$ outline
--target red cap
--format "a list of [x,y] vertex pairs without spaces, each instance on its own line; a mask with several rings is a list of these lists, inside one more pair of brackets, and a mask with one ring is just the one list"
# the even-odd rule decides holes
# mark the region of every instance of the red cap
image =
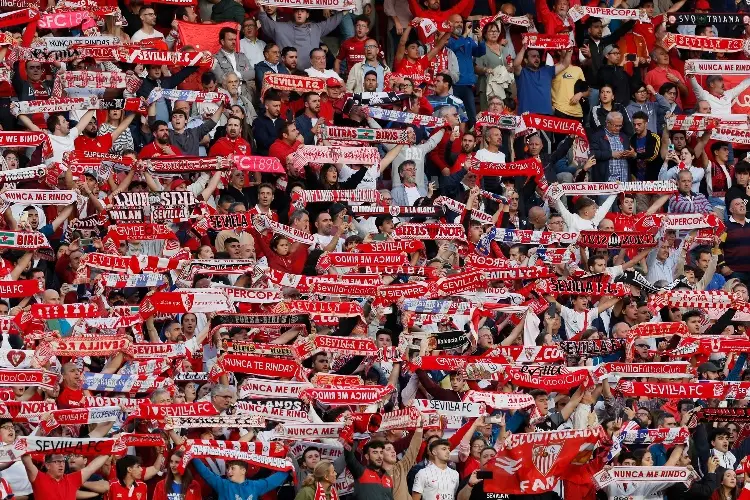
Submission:
[[704,10],[710,10],[711,8],[709,2],[706,0],[698,0],[695,5],[696,10],[697,9]]
[[170,184],[170,190],[174,190],[178,188],[178,187],[187,183],[188,182],[181,178],[177,178],[177,179],[172,180]]
[[333,77],[331,77],[326,80],[326,86],[329,87],[339,87],[337,88],[343,87],[343,83],[340,79]]

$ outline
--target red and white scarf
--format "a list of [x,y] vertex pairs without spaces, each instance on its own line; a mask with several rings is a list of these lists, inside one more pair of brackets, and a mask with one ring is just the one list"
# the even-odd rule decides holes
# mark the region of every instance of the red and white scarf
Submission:
[[630,20],[636,20],[640,22],[650,24],[651,20],[647,13],[642,9],[629,9],[609,8],[577,5],[571,7],[568,11],[568,16],[574,23],[586,16],[602,18]]
[[666,485],[679,482],[689,486],[696,477],[695,473],[692,468],[682,467],[670,467],[666,466],[654,467],[642,467],[614,466],[616,467],[607,468],[600,471],[593,475],[593,480],[596,485],[597,489],[603,489],[610,485],[624,483],[630,483],[651,482],[662,483]]
[[29,297],[44,291],[43,286],[38,280],[30,279],[31,280],[7,281],[0,281],[0,297],[8,298]]
[[293,91],[301,93],[310,92],[316,92],[320,93],[326,91],[326,85],[324,79],[311,77],[269,72],[264,75],[263,80],[263,94],[269,88],[285,91]]
[[308,388],[312,388],[312,384],[306,381],[279,381],[249,378],[245,378],[239,388],[239,398],[244,399],[262,399],[271,398],[298,399],[302,391]]
[[[348,203],[353,202],[380,203],[380,191],[373,189],[355,190],[306,190],[299,193],[293,193],[292,198],[292,203],[295,208],[303,209],[307,203],[326,202],[344,202]],[[353,149],[370,149],[368,148],[350,148]]]
[[569,49],[575,46],[575,44],[567,34],[558,34],[550,35],[534,33],[522,33],[522,39],[524,44],[529,48],[548,50],[562,50]]
[[[362,405],[367,405],[381,402],[395,389],[391,384],[384,387],[378,386],[364,386],[357,388],[344,389],[342,388],[315,388],[302,390],[299,397],[304,401],[314,401],[333,406]],[[299,437],[304,437],[301,433]]]
[[666,399],[743,399],[747,397],[748,389],[750,389],[750,382],[725,382],[707,381],[692,383],[682,382],[678,383],[652,382],[636,382],[629,380],[620,380],[615,389],[627,397],[648,397]]
[[685,61],[684,70],[686,75],[692,74],[703,75],[745,75],[750,73],[750,61],[732,60],[713,60],[692,59]]
[[684,49],[696,51],[704,51],[730,53],[743,51],[748,55],[750,46],[747,40],[740,39],[713,37],[667,33],[660,45],[668,51],[674,48]]
[[[673,115],[667,119],[667,125],[670,130],[693,131],[699,131],[712,130],[719,126],[721,122],[721,118],[708,115]],[[744,122],[748,122],[746,118]]]
[[57,374],[45,370],[37,369],[0,369],[0,386],[11,387],[19,387],[26,388],[31,386],[35,386],[50,391],[57,385]]
[[304,338],[300,338],[293,344],[292,349],[295,356],[298,360],[303,360],[308,358],[319,352],[329,352],[337,354],[368,356],[376,356],[378,353],[378,349],[373,340],[367,337],[341,337],[315,334]]
[[[42,145],[43,149],[42,153],[45,158],[52,157],[52,146],[48,135],[44,132],[18,131],[0,131],[0,147],[33,147]],[[18,170],[25,170],[35,168],[45,168],[42,166],[36,167],[28,167],[24,169],[19,169],[9,172],[15,172]]]
[[716,141],[722,141],[745,145],[750,145],[750,130],[738,129],[721,126],[712,130],[711,138]]
[[300,366],[296,361],[290,360],[257,356],[246,354],[228,353],[218,360],[211,372],[212,379],[218,379],[221,374],[228,372],[232,372],[260,376],[278,378],[291,378],[295,376],[300,368]]
[[136,75],[130,75],[120,72],[67,71],[63,71],[56,74],[52,95],[55,97],[62,97],[62,93],[64,89],[73,87],[94,89],[109,88],[125,89],[131,93],[135,93],[141,85],[141,81]]
[[96,96],[87,96],[85,97],[59,98],[53,98],[48,100],[18,101],[11,103],[11,112],[14,116],[38,113],[56,113],[77,110],[100,109],[119,109],[136,112],[146,111],[141,98],[114,99],[102,99]]
[[492,176],[513,177],[518,176],[533,177],[537,177],[543,173],[541,162],[535,158],[506,163],[483,162],[478,160],[474,154],[468,160],[470,170],[480,176]]
[[240,460],[250,464],[255,467],[266,468],[277,471],[288,472],[295,469],[290,459],[284,457],[274,456],[262,455],[260,450],[244,451],[236,449],[215,445],[210,446],[197,444],[190,444],[187,448],[179,467],[182,473],[193,458],[215,458],[227,460]]
[[299,163],[303,166],[309,163],[323,164],[326,163],[343,163],[348,164],[375,165],[379,164],[381,159],[377,148],[371,147],[342,147],[305,145],[296,150],[293,154],[295,164]]
[[149,317],[157,312],[161,314],[179,314],[191,312],[193,313],[226,312],[234,310],[226,295],[219,290],[207,289],[195,289],[201,291],[190,291],[156,292],[144,299],[140,306],[139,313],[145,318]]
[[523,393],[509,393],[487,392],[471,390],[464,395],[464,401],[468,402],[483,403],[489,407],[501,410],[519,410],[528,408],[534,404],[534,399],[531,395]]
[[95,424],[107,422],[115,422],[119,420],[122,414],[121,408],[117,406],[108,406],[99,408],[85,408],[65,409],[55,410],[50,412],[48,417],[40,422],[41,429],[44,433],[48,433],[61,425],[78,425]]
[[[315,239],[311,233],[274,221],[270,218],[263,215],[253,216],[252,222],[256,230],[261,232],[267,229],[271,230],[275,234],[282,235],[290,239],[295,242],[311,246],[315,244]],[[308,201],[303,202],[307,203]]]
[[464,227],[460,224],[425,223],[415,224],[410,222],[405,224],[401,224],[395,228],[393,234],[396,239],[439,240],[458,240],[465,241],[466,235]]
[[356,127],[332,126],[322,126],[320,133],[320,137],[325,140],[340,140],[383,143],[394,144],[414,144],[415,140],[415,136],[412,129],[375,129]]
[[88,356],[108,356],[112,354],[126,350],[130,344],[129,338],[123,336],[104,336],[100,339],[85,337],[69,337],[47,341],[40,342],[40,349],[44,352],[48,352],[57,356],[75,357]]
[[71,303],[67,304],[32,304],[30,312],[32,317],[46,320],[51,319],[74,318],[89,318],[97,316],[100,314],[99,306],[94,303]]

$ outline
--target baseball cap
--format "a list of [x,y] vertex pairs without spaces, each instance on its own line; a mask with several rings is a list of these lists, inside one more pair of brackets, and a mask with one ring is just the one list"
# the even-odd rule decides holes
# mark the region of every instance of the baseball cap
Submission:
[[331,87],[338,88],[343,87],[343,83],[340,79],[333,77],[331,77],[326,80],[326,85],[327,87]]
[[170,184],[170,189],[173,190],[182,185],[187,184],[187,183],[188,182],[181,178],[177,178],[177,179],[172,180]]
[[705,362],[699,365],[697,369],[698,374],[699,373],[714,372],[719,372],[719,368],[712,362],[708,361],[710,362]]

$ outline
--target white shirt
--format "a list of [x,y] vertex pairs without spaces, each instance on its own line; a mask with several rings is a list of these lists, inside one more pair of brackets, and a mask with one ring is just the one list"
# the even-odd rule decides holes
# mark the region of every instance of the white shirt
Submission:
[[145,39],[158,38],[164,39],[164,35],[156,29],[153,33],[149,34],[143,31],[143,29],[139,29],[131,38],[131,42],[135,43],[141,41]]
[[335,78],[338,80],[343,81],[339,75],[335,72],[333,70],[327,69],[323,71],[319,71],[311,67],[306,69],[305,72],[311,77],[315,77],[325,79],[331,78]]
[[52,158],[46,164],[50,164],[53,162],[62,162],[64,153],[70,151],[74,151],[74,141],[80,134],[79,129],[73,126],[67,136],[58,136],[48,132],[48,136],[51,142],[53,153]]
[[240,50],[248,59],[250,63],[254,66],[264,60],[263,51],[266,45],[264,41],[257,39],[253,42],[246,38],[240,39]]
[[597,316],[597,309],[595,308],[580,312],[574,310],[565,306],[561,306],[561,317],[564,321],[565,329],[567,338],[571,339],[576,335],[592,325],[594,320]]
[[423,500],[454,500],[459,483],[459,475],[457,471],[448,467],[441,469],[431,461],[427,466],[416,474],[413,488],[413,492],[421,493]]
[[237,70],[236,53],[232,52],[228,52],[221,48],[221,52],[225,55],[232,66],[237,77],[241,79],[242,79],[242,76]]
[[408,206],[413,206],[416,200],[420,198],[420,194],[417,185],[410,187],[405,186],[405,191],[407,198]]
[[[376,184],[380,174],[379,170],[381,165],[377,164],[369,167],[367,173],[359,184],[357,189],[376,189]],[[358,171],[344,164],[339,173],[339,181],[344,182],[347,180]],[[361,166],[360,168],[365,168],[365,166]],[[355,205],[360,203],[351,203]]]
[[486,162],[503,163],[505,162],[505,157],[504,153],[500,152],[494,153],[486,149],[480,149],[476,154],[476,158],[480,161]]
[[[309,251],[316,249],[323,249],[330,244],[333,239],[333,235],[328,236],[317,233],[316,232],[313,236],[315,243],[309,247]],[[339,237],[336,247],[333,251],[338,252],[343,251],[344,238]]]

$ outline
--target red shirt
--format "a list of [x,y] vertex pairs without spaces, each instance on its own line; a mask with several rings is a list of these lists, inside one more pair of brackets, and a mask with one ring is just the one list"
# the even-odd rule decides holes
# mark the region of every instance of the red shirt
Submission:
[[365,50],[364,45],[368,38],[360,40],[355,36],[343,41],[336,57],[338,60],[342,61],[346,60],[347,66],[347,72],[350,71],[354,64],[361,62],[365,60]]
[[58,396],[57,401],[59,408],[75,408],[83,406],[81,403],[84,397],[84,393],[82,389],[76,390],[71,389],[64,385],[63,385]]
[[119,480],[110,481],[110,485],[108,495],[109,500],[147,500],[147,485],[144,483],[136,480],[130,488],[123,486]]
[[107,153],[111,150],[113,142],[112,135],[111,133],[108,134],[100,135],[95,138],[90,138],[83,135],[80,135],[75,139],[74,146],[76,150],[89,151],[100,153]]
[[50,500],[75,500],[77,491],[83,483],[81,471],[76,472],[64,475],[60,480],[55,480],[47,473],[39,471],[35,479],[32,483],[32,487],[35,498]]
[[636,22],[632,32],[639,34],[645,38],[649,53],[654,49],[656,42],[654,31],[655,31],[655,26],[658,26],[664,22],[664,15],[660,15],[652,18],[650,23]]
[[[266,231],[265,233],[261,233],[260,235],[268,246],[270,243],[273,238],[274,234],[272,231]],[[270,214],[262,214],[265,215],[275,222],[279,222],[278,214],[274,210],[270,210]],[[257,205],[247,210],[248,214],[255,215],[261,214]],[[256,246],[256,257],[259,258],[266,253],[262,252],[262,247]]]
[[399,62],[394,65],[394,72],[404,77],[407,77],[413,80],[417,85],[425,81],[430,81],[431,79],[430,75],[426,73],[431,65],[430,61],[427,56],[423,56],[414,62],[411,62],[405,57]]
[[226,136],[219,138],[209,151],[209,156],[221,156],[233,154],[242,155],[251,155],[251,146],[246,140],[240,137],[233,140]]
[[273,142],[269,149],[268,157],[276,157],[281,161],[282,165],[286,166],[286,162],[288,157],[300,147],[304,144],[299,141],[295,141],[291,146],[289,145],[281,139],[277,139],[277,140]]
[[[173,156],[173,155],[165,155],[161,147],[157,145],[155,140],[145,146],[141,151],[138,156],[139,159],[144,159],[161,156]],[[174,156],[182,155],[182,151],[175,145],[171,145],[172,152],[174,150]]]

